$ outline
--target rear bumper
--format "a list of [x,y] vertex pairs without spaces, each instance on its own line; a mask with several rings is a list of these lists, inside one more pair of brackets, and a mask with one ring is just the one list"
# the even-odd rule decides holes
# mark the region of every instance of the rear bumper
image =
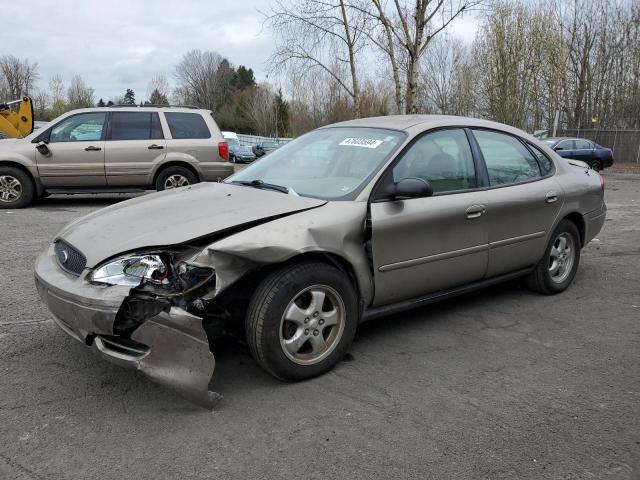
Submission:
[[233,165],[229,162],[213,162],[209,163],[201,163],[200,165],[201,181],[215,182],[224,179],[234,173],[234,169]]
[[131,287],[113,286],[98,286],[89,283],[86,278],[89,270],[85,270],[78,278],[65,272],[58,266],[52,245],[36,259],[34,273],[36,286],[41,298],[53,314],[56,324],[70,336],[92,348],[96,354],[115,364],[139,370],[158,383],[174,391],[192,402],[211,409],[218,396],[207,388],[215,367],[215,360],[210,350],[207,336],[203,328],[202,319],[176,307],[149,318],[131,334],[131,339],[114,336],[114,325],[118,311],[123,301],[131,292]]
[[595,238],[602,229],[606,219],[606,215],[607,209],[606,205],[603,201],[601,207],[583,216],[585,223],[585,239],[584,243],[585,245]]

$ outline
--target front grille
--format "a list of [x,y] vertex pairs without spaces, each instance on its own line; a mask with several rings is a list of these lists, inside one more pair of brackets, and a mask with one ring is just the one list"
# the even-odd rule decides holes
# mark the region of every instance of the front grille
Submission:
[[61,268],[70,273],[78,275],[83,271],[86,265],[86,259],[84,255],[62,240],[57,240],[54,244],[54,250],[59,264]]

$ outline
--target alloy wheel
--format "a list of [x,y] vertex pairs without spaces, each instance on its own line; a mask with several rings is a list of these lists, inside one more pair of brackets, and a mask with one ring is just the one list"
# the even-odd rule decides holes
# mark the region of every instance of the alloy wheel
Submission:
[[549,262],[549,273],[552,280],[556,283],[562,283],[567,279],[571,272],[574,263],[575,255],[575,243],[573,237],[569,233],[563,232],[556,237],[550,251]]
[[23,190],[22,185],[18,179],[10,175],[2,175],[0,178],[0,201],[4,203],[13,203],[19,200],[22,195]]
[[301,365],[314,365],[329,356],[339,343],[345,328],[346,309],[343,300],[336,290],[326,285],[315,285],[304,289],[295,296],[289,303],[282,317],[280,325],[280,344],[285,355],[292,361]]
[[188,179],[184,176],[179,174],[175,174],[168,176],[164,183],[164,189],[171,189],[186,186],[190,184]]

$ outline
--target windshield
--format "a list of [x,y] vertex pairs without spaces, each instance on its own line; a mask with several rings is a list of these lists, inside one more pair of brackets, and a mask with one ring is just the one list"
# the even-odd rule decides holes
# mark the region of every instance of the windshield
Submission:
[[404,133],[396,131],[374,128],[347,128],[336,127],[316,130],[286,144],[248,167],[225,180],[226,183],[260,181],[289,188],[299,195],[332,200],[352,200],[395,150],[404,138]]
[[543,139],[542,141],[547,144],[550,145],[552,145],[556,143],[557,141],[557,139],[553,138],[549,138],[547,139]]

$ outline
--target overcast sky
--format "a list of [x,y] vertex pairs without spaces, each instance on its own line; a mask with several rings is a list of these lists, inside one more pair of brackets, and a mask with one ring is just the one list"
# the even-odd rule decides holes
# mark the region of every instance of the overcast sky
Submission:
[[[73,75],[80,74],[88,85],[94,88],[97,99],[101,97],[106,100],[117,95],[123,95],[126,88],[135,89],[137,101],[147,98],[147,85],[150,78],[157,73],[165,73],[172,84],[173,66],[191,49],[214,50],[226,57],[235,65],[243,65],[253,68],[259,81],[264,80],[267,72],[265,61],[273,51],[274,41],[268,30],[263,29],[261,11],[267,11],[271,0],[127,0],[78,1],[62,0],[37,0],[17,1],[3,0],[0,8],[3,24],[0,30],[0,54],[10,54],[39,63],[40,85],[44,87],[50,75],[61,73],[67,85]],[[470,40],[476,31],[476,22],[471,18],[465,18],[452,24],[452,33]]]

